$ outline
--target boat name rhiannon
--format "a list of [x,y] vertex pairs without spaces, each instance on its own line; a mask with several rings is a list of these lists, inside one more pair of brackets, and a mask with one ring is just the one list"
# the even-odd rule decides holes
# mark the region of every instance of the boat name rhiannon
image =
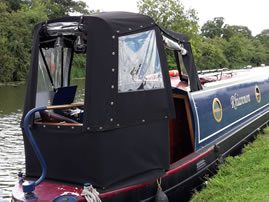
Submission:
[[244,96],[239,97],[237,93],[233,94],[235,95],[232,95],[230,99],[232,108],[236,110],[237,110],[238,107],[245,104],[249,103],[251,101],[250,96],[249,94]]

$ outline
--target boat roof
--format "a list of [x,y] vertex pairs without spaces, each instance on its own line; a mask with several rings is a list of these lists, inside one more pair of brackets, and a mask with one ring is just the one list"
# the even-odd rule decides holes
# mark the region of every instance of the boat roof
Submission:
[[[263,73],[269,71],[269,66],[264,66],[266,67],[254,67],[250,69],[244,68],[245,69],[221,70],[223,69],[212,71],[208,70],[201,72],[200,71],[199,78],[203,86],[203,90],[208,90],[218,88],[225,88],[228,86],[237,85],[241,83],[246,83],[246,81],[252,82],[257,80],[257,78],[266,79],[267,75]],[[176,89],[180,89],[184,91],[190,91],[189,85],[185,81],[181,81],[178,75],[170,78],[172,87]],[[205,91],[203,91],[198,91],[198,93],[201,93]]]
[[[123,35],[131,32],[135,32],[139,30],[144,29],[158,25],[155,22],[151,17],[142,14],[136,13],[117,11],[113,11],[115,12],[101,12],[86,16],[67,16],[60,18],[58,18],[47,21],[48,24],[58,22],[71,22],[69,21],[79,22],[85,19],[92,20],[92,21],[96,20],[100,20],[104,22],[115,32],[120,35]],[[184,43],[184,42],[188,42],[188,39],[186,35],[165,29],[160,27],[161,30],[163,34],[176,41]]]
[[48,24],[58,22],[79,22],[83,20],[88,20],[92,22],[101,20],[101,21],[106,23],[113,31],[119,34],[125,34],[130,32],[134,32],[138,30],[150,27],[156,25],[154,21],[151,17],[144,15],[135,13],[125,12],[118,12],[114,11],[116,12],[103,12],[97,13],[87,16],[67,16],[50,20],[47,22]]

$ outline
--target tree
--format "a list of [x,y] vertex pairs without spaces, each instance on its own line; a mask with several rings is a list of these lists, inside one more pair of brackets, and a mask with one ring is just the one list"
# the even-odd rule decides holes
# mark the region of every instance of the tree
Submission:
[[[137,4],[139,11],[139,13],[147,15],[153,18],[156,23],[160,26],[167,29],[186,34],[192,42],[194,55],[198,55],[198,50],[196,50],[197,44],[199,43],[200,39],[198,32],[199,31],[198,20],[195,10],[191,9],[186,11],[184,7],[178,0],[169,0],[165,1],[161,0],[139,0]],[[173,56],[172,52],[167,52],[167,57],[170,67],[175,67]]]
[[264,44],[267,48],[269,51],[269,29],[266,29],[264,30],[254,38],[258,39],[262,44]]
[[12,12],[10,18],[11,16],[9,23],[10,25],[8,29],[9,35],[8,39],[9,43],[8,48],[13,57],[13,61],[15,66],[13,67],[12,80],[15,81],[24,79],[26,75],[30,61],[31,39],[33,26],[38,22],[47,20],[46,10],[44,5],[41,0],[33,0],[31,6],[26,5],[22,5],[21,9],[16,12]]
[[248,39],[239,35],[234,35],[236,36],[233,36],[229,39],[226,47],[225,48],[224,53],[229,63],[229,68],[242,68],[242,67],[247,65],[250,64],[251,48],[251,41]]
[[0,11],[1,15],[0,22],[0,82],[4,82],[8,81],[12,79],[12,71],[13,71],[12,67],[14,66],[12,58],[12,56],[8,50],[8,45],[9,43],[8,38],[8,34],[6,30],[7,24],[10,18],[10,14],[11,13],[7,12],[8,8],[7,4],[3,2],[0,2]]
[[29,5],[31,4],[31,0],[2,0],[2,2],[6,4],[7,8],[7,10],[5,11],[11,12],[19,10],[22,6],[23,5]]
[[[248,27],[239,25],[232,25],[224,24],[224,18],[218,17],[208,21],[202,26],[201,33],[205,38],[200,45],[201,48],[198,60],[199,67],[204,68],[210,68],[214,65],[217,65],[217,61],[227,65],[227,67],[232,68],[241,68],[250,64],[257,66],[263,63],[267,63],[269,60],[269,30],[262,33],[254,38],[252,35],[251,31]],[[218,40],[218,43],[213,42]],[[226,43],[222,43],[222,41]],[[267,44],[268,46],[264,45]]]
[[45,2],[45,5],[47,9],[48,18],[51,19],[59,17],[67,16],[68,15],[75,12],[83,14],[88,14],[90,13],[87,7],[86,3],[80,0],[79,1],[71,0],[47,0],[43,2]]
[[220,37],[222,37],[223,33],[224,22],[224,18],[222,17],[216,17],[212,20],[209,20],[202,26],[201,31],[201,35],[209,38]]
[[63,15],[67,15],[73,12],[88,13],[86,4],[82,1],[68,0],[49,0],[45,1],[39,0],[0,0],[0,11],[1,15],[0,22],[0,82],[23,80],[26,76],[30,61],[30,53],[32,41],[32,32],[33,26],[39,22],[48,20],[51,17],[62,17]]
[[258,66],[259,66],[263,63],[269,63],[269,48],[267,46],[257,39],[253,39],[252,42],[253,50],[251,54],[252,56],[251,60],[251,64]]
[[29,65],[30,60],[29,53],[31,49],[31,35],[33,26],[38,22],[43,21],[47,19],[46,10],[44,5],[41,0],[33,0],[31,7],[22,4],[20,9],[16,11],[8,12],[8,6],[4,3],[0,3],[1,18],[0,19],[0,48],[1,46],[0,55],[0,81],[15,81],[24,79]]
[[227,41],[219,37],[215,37],[214,39],[208,38],[204,38],[199,47],[200,49],[200,56],[197,61],[197,65],[199,69],[214,69],[227,67],[228,63],[228,61],[224,53],[224,46],[225,48]]
[[252,34],[251,30],[247,27],[246,26],[230,25],[226,24],[223,29],[223,38],[228,39],[235,35],[242,35],[243,37],[252,38]]
[[192,39],[198,36],[198,32],[199,28],[198,23],[198,19],[196,15],[196,13],[193,9],[189,10],[186,11],[183,6],[179,1],[175,0],[169,0],[165,1],[161,0],[140,0],[137,5],[140,13],[143,14],[147,15],[153,18],[157,24],[163,27],[177,32],[181,32],[186,34],[186,35]]

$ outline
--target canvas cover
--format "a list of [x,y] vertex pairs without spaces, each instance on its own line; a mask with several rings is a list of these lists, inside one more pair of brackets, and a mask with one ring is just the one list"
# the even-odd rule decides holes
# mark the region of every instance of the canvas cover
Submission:
[[[37,125],[33,125],[33,132],[48,165],[48,171],[47,178],[81,184],[91,182],[96,186],[106,188],[122,183],[132,184],[154,179],[161,176],[169,167],[168,119],[174,116],[174,112],[170,82],[160,29],[150,17],[138,14],[122,12],[109,12],[91,16],[75,17],[69,17],[48,21],[47,23],[64,22],[80,22],[84,24],[83,31],[87,38],[87,47],[84,114],[83,126],[65,127],[49,126],[45,128]],[[139,72],[136,81],[141,84],[146,83],[143,89],[136,86],[133,92],[121,92],[118,86],[119,69],[122,64],[119,60],[119,46],[124,46],[120,39],[127,39],[140,33],[146,34],[146,38],[155,37],[153,42],[139,48],[138,55],[146,47],[154,46],[153,50],[146,52],[152,57],[149,61],[141,61],[141,70],[147,70]],[[46,35],[46,23],[40,23],[35,27],[32,54],[32,59],[27,88],[26,100],[23,117],[31,109],[35,107],[37,79],[38,73],[37,67],[39,47],[40,42],[54,38]],[[31,147],[24,135],[26,158],[26,176],[39,176],[40,172],[39,164]],[[54,43],[40,44],[41,48],[47,46],[52,47]],[[146,69],[142,69],[143,65],[155,67]]]
[[190,81],[190,88],[192,92],[195,91],[201,90],[202,88],[197,72],[197,68],[195,63],[190,42],[189,42],[187,37],[184,34],[178,33],[168,30],[161,28],[163,34],[169,38],[179,43],[183,44],[184,48],[187,50],[187,54],[183,55],[182,56],[185,67]]

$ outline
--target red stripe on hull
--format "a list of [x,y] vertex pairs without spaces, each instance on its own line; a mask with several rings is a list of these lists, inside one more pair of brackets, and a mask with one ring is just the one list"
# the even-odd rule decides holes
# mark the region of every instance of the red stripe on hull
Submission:
[[[189,166],[196,162],[205,157],[210,153],[213,151],[213,147],[209,148],[209,149],[193,158],[186,162],[166,172],[166,173],[162,178],[169,176],[181,171],[181,170],[185,169]],[[109,198],[115,195],[116,195],[130,191],[144,187],[151,184],[155,182],[155,181],[153,182],[140,184],[127,187],[115,190],[108,192],[107,192],[100,194],[101,198]]]
[[[82,188],[80,187],[73,186],[61,184],[54,182],[45,181],[40,184],[40,185],[36,187],[35,193],[36,193],[38,197],[38,201],[51,201],[57,197],[65,192],[66,193],[73,193],[76,195],[80,195],[82,191]],[[202,159],[208,155],[213,151],[213,147],[212,147],[200,154],[180,165],[166,172],[166,174],[161,178],[164,178],[168,176],[170,176],[183,170],[190,166],[196,162]],[[110,198],[116,195],[124,193],[138,189],[152,184],[156,182],[155,181],[151,181],[151,182],[144,183],[130,186],[103,193],[100,194],[100,198]],[[13,192],[13,197],[16,199],[23,200],[24,196],[24,194],[22,191],[22,187],[19,183],[14,187]],[[85,201],[83,197],[79,196],[79,201]]]

